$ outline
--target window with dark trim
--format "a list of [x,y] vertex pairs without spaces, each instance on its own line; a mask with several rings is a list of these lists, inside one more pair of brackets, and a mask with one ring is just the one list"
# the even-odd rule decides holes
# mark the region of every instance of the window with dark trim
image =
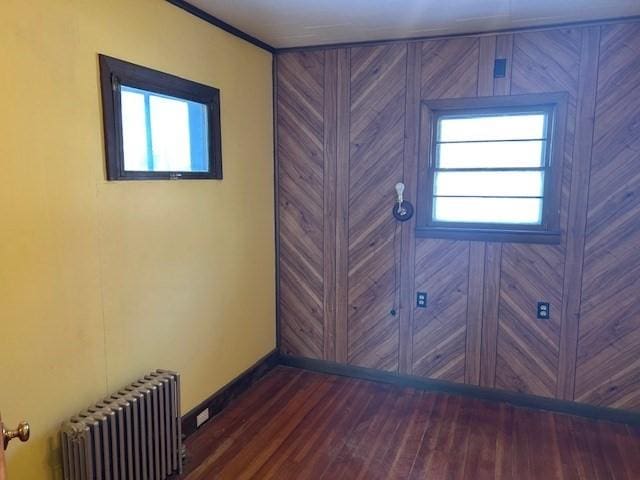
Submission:
[[99,55],[104,124],[107,176],[109,180],[194,179],[222,179],[219,89],[106,56]]
[[559,196],[566,102],[565,94],[545,94],[430,101],[423,103],[421,125],[421,176],[419,198],[417,232],[418,236],[495,241],[516,241],[542,243],[559,243]]

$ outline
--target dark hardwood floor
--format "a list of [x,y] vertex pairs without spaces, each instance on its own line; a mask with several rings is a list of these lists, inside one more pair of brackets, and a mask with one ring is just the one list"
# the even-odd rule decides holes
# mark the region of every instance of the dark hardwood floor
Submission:
[[640,479],[640,431],[624,425],[597,421],[466,398],[323,374],[279,366],[187,440],[189,459],[184,479],[370,479],[515,479]]

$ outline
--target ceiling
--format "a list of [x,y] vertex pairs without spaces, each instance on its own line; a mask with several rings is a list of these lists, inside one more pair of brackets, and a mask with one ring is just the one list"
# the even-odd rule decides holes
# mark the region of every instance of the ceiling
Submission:
[[489,31],[581,21],[640,15],[640,0],[188,0],[189,3],[264,42],[276,48],[368,41]]

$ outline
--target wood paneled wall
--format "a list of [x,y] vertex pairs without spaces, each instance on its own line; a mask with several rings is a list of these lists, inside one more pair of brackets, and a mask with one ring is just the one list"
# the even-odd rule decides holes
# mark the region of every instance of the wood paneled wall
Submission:
[[640,409],[640,25],[615,25],[602,28],[601,32],[592,156],[587,208],[578,343],[577,369],[575,379],[575,399],[582,402],[607,405],[615,407]]
[[[277,55],[277,115],[280,341],[282,353],[432,378],[627,409],[640,409],[640,23],[624,23],[548,30],[288,52]],[[562,242],[558,245],[461,241],[415,238],[415,220],[398,224],[391,215],[397,181],[407,184],[406,198],[416,204],[420,158],[425,157],[419,129],[420,100],[525,94],[564,91],[568,98],[565,140],[561,144],[563,164],[560,210]],[[551,302],[551,319],[538,321],[535,310],[537,301]],[[507,58],[507,77],[493,79],[494,59]],[[415,308],[415,292],[428,292],[428,308]]]

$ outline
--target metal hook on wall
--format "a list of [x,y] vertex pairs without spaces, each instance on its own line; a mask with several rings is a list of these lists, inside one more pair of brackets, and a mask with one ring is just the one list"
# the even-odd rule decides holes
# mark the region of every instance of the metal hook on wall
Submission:
[[403,195],[405,188],[404,183],[400,182],[395,185],[397,197],[397,201],[393,208],[393,216],[398,220],[402,222],[406,221],[412,218],[414,210],[412,204],[409,202],[404,200]]

